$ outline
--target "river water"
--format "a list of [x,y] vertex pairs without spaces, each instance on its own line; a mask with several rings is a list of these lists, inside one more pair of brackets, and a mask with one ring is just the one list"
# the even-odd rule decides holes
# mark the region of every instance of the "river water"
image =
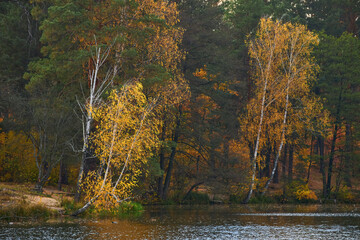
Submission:
[[264,206],[256,205],[213,205],[211,206],[163,206],[147,207],[141,216],[125,220],[113,219],[101,220],[71,219],[50,223],[12,223],[14,224],[4,223],[0,225],[0,239],[180,239],[284,239],[360,239],[360,205],[268,205]]

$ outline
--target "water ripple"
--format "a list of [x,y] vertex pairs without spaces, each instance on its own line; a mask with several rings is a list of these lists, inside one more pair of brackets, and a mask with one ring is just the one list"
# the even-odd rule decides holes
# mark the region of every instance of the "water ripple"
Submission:
[[360,213],[240,213],[236,215],[245,216],[265,216],[284,217],[351,217],[360,218]]

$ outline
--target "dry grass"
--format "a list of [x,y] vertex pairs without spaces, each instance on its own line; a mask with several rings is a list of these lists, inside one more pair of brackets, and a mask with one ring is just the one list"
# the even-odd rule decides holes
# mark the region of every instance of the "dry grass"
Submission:
[[0,210],[0,220],[11,221],[19,221],[32,219],[37,220],[47,219],[50,217],[54,217],[59,215],[59,212],[55,210],[50,209],[45,206],[37,204],[28,204],[24,201],[22,201],[7,207],[1,207]]
[[44,194],[39,194],[33,191],[32,191],[34,184],[24,184],[4,183],[0,183],[0,219],[3,218],[28,218],[34,216],[44,217],[51,216],[61,213],[65,210],[61,205],[61,200],[62,196],[67,194],[65,192],[57,191],[53,189],[45,189]]

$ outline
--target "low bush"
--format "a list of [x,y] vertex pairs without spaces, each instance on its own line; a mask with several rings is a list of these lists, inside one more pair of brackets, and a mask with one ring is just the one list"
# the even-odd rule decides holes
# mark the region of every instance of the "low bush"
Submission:
[[115,217],[119,218],[126,217],[140,216],[143,212],[144,208],[143,207],[140,203],[134,202],[128,201],[130,202],[124,202],[120,204],[117,208],[109,209],[105,209],[95,210],[92,215],[92,216],[96,216],[102,218],[108,218]]
[[229,197],[229,203],[232,204],[238,204],[243,203],[244,197],[242,196],[237,195],[233,194],[232,193]]
[[[110,209],[97,209],[93,206],[89,207],[82,215],[79,216],[85,217],[89,217],[94,218],[92,217],[106,218],[121,217],[134,216],[138,216],[142,214],[144,209],[142,205],[140,203],[128,201],[129,202],[124,202],[120,204],[118,205],[120,206]],[[61,203],[65,210],[65,215],[70,215],[82,207],[83,207],[83,203],[75,203],[72,199],[66,198],[64,198]]]
[[69,198],[62,198],[61,203],[61,205],[65,210],[64,214],[69,215],[76,211],[78,209],[82,207],[84,205],[81,203],[75,203],[75,201],[73,199]]
[[295,193],[296,199],[301,202],[314,202],[318,200],[317,196],[316,196],[315,192],[309,189],[308,184],[304,185],[300,185]]
[[353,194],[352,194],[347,186],[344,186],[340,188],[340,189],[336,194],[336,198],[339,202],[346,203],[353,203],[355,200],[355,198]]
[[59,215],[59,214],[56,210],[52,210],[45,207],[39,204],[37,205],[29,205],[25,203],[21,202],[23,203],[16,204],[8,207],[2,208],[0,208],[0,219],[7,221],[19,221],[32,219],[41,220],[45,220],[51,217],[55,217]]
[[287,192],[286,190],[287,196],[287,197],[290,201],[292,200],[296,202],[305,203],[312,203],[318,201],[318,197],[316,196],[315,192],[309,189],[308,184],[301,181],[293,181],[292,183],[287,186]]
[[208,194],[204,193],[191,192],[186,199],[183,200],[183,203],[186,204],[209,204],[210,202],[210,200]]
[[256,196],[250,199],[249,203],[252,204],[264,204],[275,203],[275,199],[268,196],[266,196],[256,195]]

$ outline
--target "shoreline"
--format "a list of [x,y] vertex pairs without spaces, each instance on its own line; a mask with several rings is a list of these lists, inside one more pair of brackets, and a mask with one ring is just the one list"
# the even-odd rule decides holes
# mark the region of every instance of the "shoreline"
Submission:
[[64,221],[72,221],[78,219],[90,219],[94,220],[108,218],[126,218],[137,215],[141,215],[143,211],[149,208],[159,208],[168,206],[171,208],[183,208],[187,206],[218,206],[247,206],[251,207],[256,206],[310,206],[314,205],[321,206],[341,205],[348,206],[359,206],[360,202],[342,202],[331,199],[324,201],[319,200],[306,203],[296,202],[290,202],[282,203],[278,201],[272,196],[268,197],[262,201],[255,200],[251,203],[247,204],[243,204],[239,202],[209,202],[206,204],[193,202],[181,203],[169,202],[144,204],[132,202],[117,210],[113,211],[94,211],[93,209],[81,216],[73,217],[70,215],[73,211],[81,206],[81,203],[74,205],[73,198],[73,194],[69,192],[59,191],[51,187],[45,188],[42,194],[31,191],[32,184],[0,183],[0,222],[25,222],[34,220],[44,222],[57,220]]

